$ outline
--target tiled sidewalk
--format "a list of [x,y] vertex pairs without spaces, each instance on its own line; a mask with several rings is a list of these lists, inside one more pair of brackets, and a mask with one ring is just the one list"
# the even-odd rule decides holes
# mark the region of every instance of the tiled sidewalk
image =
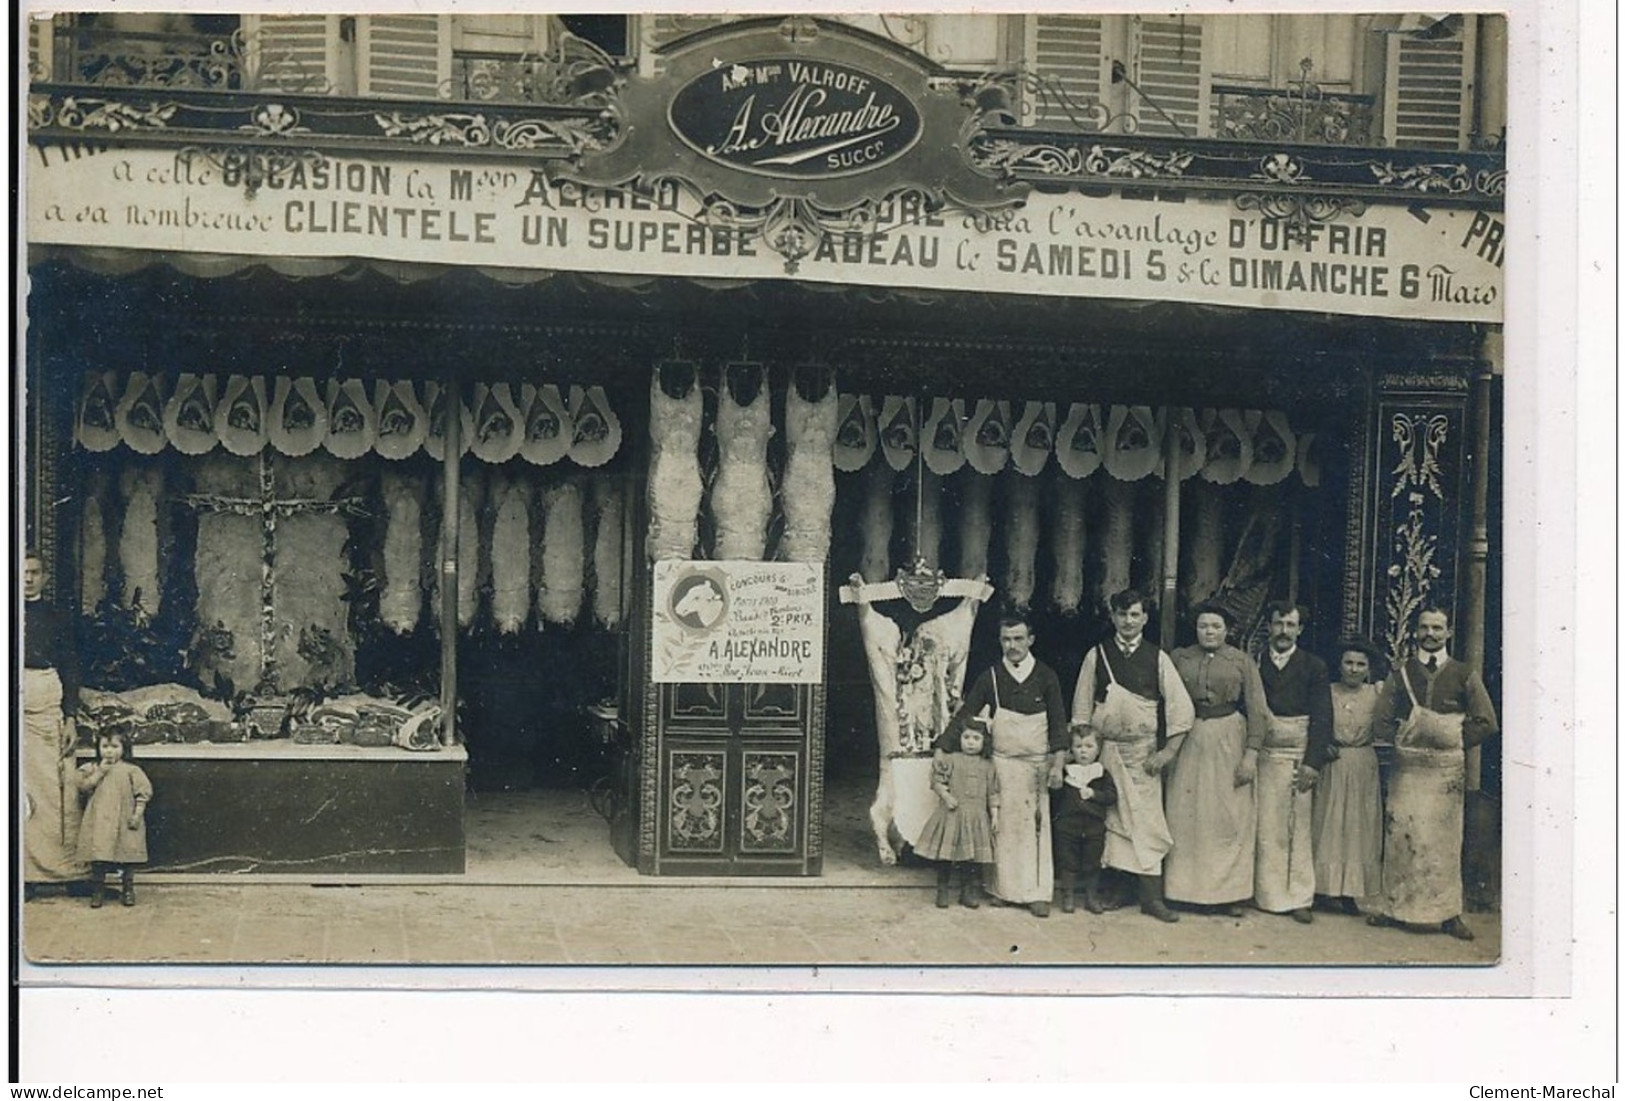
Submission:
[[855,888],[693,887],[670,882],[634,887],[470,886],[466,885],[323,887],[289,884],[144,884],[138,884],[139,905],[91,910],[84,899],[47,898],[22,907],[25,953],[36,964],[124,963],[305,964],[775,964],[788,965],[919,964],[1489,964],[1500,951],[1497,915],[1469,915],[1476,942],[1369,927],[1359,918],[1320,913],[1309,927],[1280,916],[1251,912],[1239,920],[1187,914],[1178,925],[1162,925],[1132,910],[1035,918],[1024,910],[1001,907],[935,909],[929,888]]

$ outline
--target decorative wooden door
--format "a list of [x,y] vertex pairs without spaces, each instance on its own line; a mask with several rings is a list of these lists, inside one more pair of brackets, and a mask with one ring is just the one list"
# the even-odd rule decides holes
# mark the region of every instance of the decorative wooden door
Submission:
[[656,875],[818,875],[821,870],[822,735],[823,685],[678,683],[655,685],[658,727],[655,758],[644,762],[646,792],[653,779],[656,798],[644,800],[644,831],[653,851],[646,847],[639,869]]

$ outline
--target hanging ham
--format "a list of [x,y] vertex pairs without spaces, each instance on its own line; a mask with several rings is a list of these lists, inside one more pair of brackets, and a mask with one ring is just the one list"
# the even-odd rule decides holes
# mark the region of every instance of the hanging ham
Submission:
[[159,507],[163,486],[163,472],[157,468],[127,467],[120,476],[120,493],[123,503],[123,517],[120,534],[119,557],[123,578],[122,606],[149,620],[159,615],[162,599],[159,550]]
[[1278,411],[1250,411],[1243,417],[1251,432],[1252,446],[1252,461],[1243,475],[1251,483],[1262,486],[1277,485],[1293,471],[1296,455],[1296,440],[1285,415]]
[[1069,408],[1067,417],[1057,435],[1057,460],[1066,474],[1073,479],[1086,478],[1100,467],[1102,461],[1101,446],[1101,418],[1098,406],[1074,402]]
[[[831,518],[836,498],[832,456],[840,399],[827,371],[821,378],[796,378],[786,392],[785,422],[787,443],[787,455],[782,491],[784,530],[780,545],[780,558],[789,561],[822,562],[828,557],[831,534]],[[803,397],[803,388],[813,392],[823,390],[820,398]]]
[[586,387],[571,387],[569,408],[574,427],[568,456],[579,465],[588,468],[594,468],[604,465],[618,452],[622,435],[620,421],[613,411],[604,388],[600,386]]
[[593,560],[593,610],[596,621],[605,628],[615,630],[622,620],[622,562],[624,495],[618,482],[601,477],[594,484],[596,515]]
[[528,461],[537,465],[547,465],[562,459],[569,451],[574,438],[574,427],[558,385],[547,384],[537,387],[525,383],[521,388],[521,402],[524,414],[524,434],[519,453]]
[[[217,413],[216,423],[222,446],[231,454],[243,457],[257,455],[265,446],[269,437],[269,418],[264,378],[257,376],[250,377],[233,375],[227,381]],[[218,411],[224,409],[223,417]]]
[[1150,474],[1161,460],[1161,435],[1154,412],[1147,406],[1114,406],[1110,410],[1103,439],[1102,464],[1113,477],[1125,481],[1136,481]]
[[935,398],[921,435],[920,445],[924,452],[925,465],[936,475],[945,477],[958,471],[966,462],[962,446],[962,438],[965,425],[964,401]]
[[833,461],[837,470],[848,473],[862,470],[870,461],[878,444],[878,432],[871,400],[867,395],[839,394],[838,425],[833,452]]
[[119,400],[118,377],[114,371],[87,374],[77,411],[76,424],[76,437],[81,446],[92,452],[104,452],[116,447],[120,439],[115,410]]
[[1057,479],[1052,488],[1054,505],[1053,535],[1051,541],[1054,569],[1052,588],[1052,603],[1057,610],[1066,615],[1076,614],[1084,598],[1085,512],[1086,484],[1071,477]]
[[492,471],[491,488],[494,511],[489,551],[492,592],[492,618],[501,634],[515,634],[522,629],[529,614],[531,602],[531,549],[532,545],[530,511],[531,487],[527,479]]
[[388,382],[381,379],[376,385],[374,395],[374,406],[377,423],[375,449],[380,456],[395,461],[404,459],[416,453],[426,442],[428,431],[427,413],[418,399],[415,385],[409,381]]
[[161,377],[143,372],[133,372],[114,411],[114,417],[121,440],[138,454],[155,455],[164,448],[167,441],[163,423],[163,410],[165,403],[161,387]]
[[1055,447],[1056,429],[1056,406],[1052,403],[1029,401],[1024,406],[1015,428],[1011,444],[1011,460],[1017,470],[1024,475],[1033,476],[1040,474],[1049,461]]
[[962,445],[970,466],[979,473],[986,475],[996,474],[1004,468],[1009,458],[1011,427],[1009,402],[982,399],[978,403],[964,434]]
[[992,530],[991,498],[992,477],[969,470],[961,474],[961,497],[959,539],[959,576],[963,578],[978,578],[988,575],[989,552]]
[[276,377],[269,419],[270,442],[282,454],[294,457],[307,455],[320,446],[327,433],[328,419],[326,405],[318,392],[315,381],[308,377],[295,379]]
[[473,389],[471,408],[473,431],[470,450],[481,461],[494,465],[504,463],[518,454],[523,440],[523,416],[508,383],[476,383]]
[[347,460],[357,459],[371,451],[377,443],[377,412],[364,383],[356,379],[330,380],[327,387],[328,417],[328,430],[322,446],[336,458]]
[[698,447],[703,415],[703,398],[694,365],[674,362],[656,370],[651,385],[650,407],[651,455],[648,494],[650,521],[646,553],[651,561],[692,558],[697,541],[697,520],[703,489],[698,459]]
[[191,456],[206,454],[220,442],[214,423],[218,394],[216,377],[211,374],[200,375],[184,373],[178,377],[175,390],[165,405],[163,415],[164,432],[170,444],[180,453]]
[[422,479],[386,468],[381,477],[381,489],[386,515],[386,523],[383,547],[384,580],[380,598],[380,616],[385,625],[396,634],[405,635],[415,630],[421,613],[423,556],[422,517],[424,491]]
[[1035,586],[1037,554],[1040,536],[1039,519],[1039,493],[1037,480],[1016,471],[1006,476],[1003,487],[1006,509],[1003,526],[1006,555],[1005,595],[1011,606],[1023,610],[1030,608]]
[[865,581],[875,582],[887,579],[891,573],[891,557],[890,546],[893,533],[893,494],[895,474],[887,464],[877,464],[868,472],[864,481],[865,493],[860,523],[861,547],[860,571]]
[[1239,410],[1227,409],[1218,411],[1206,411],[1203,416],[1206,445],[1206,457],[1201,474],[1206,480],[1221,485],[1233,484],[1242,478],[1253,461],[1251,435]]
[[715,524],[715,558],[722,560],[760,560],[764,555],[768,525],[772,512],[772,496],[768,478],[766,452],[772,431],[769,396],[761,366],[736,364],[727,368],[719,397],[716,427],[719,456],[717,473],[710,493],[710,511]]
[[543,494],[543,528],[540,584],[537,593],[538,612],[545,622],[565,626],[573,625],[580,611],[584,597],[585,541],[583,517],[583,496],[579,485],[572,479],[547,488]]
[[914,463],[918,452],[918,433],[916,425],[916,403],[914,397],[885,396],[878,426],[881,446],[885,461],[897,472],[907,471]]

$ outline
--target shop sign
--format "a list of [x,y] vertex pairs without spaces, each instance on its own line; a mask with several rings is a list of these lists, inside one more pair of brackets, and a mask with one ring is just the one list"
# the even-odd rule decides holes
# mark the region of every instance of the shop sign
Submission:
[[653,585],[652,678],[656,683],[822,683],[825,596],[822,565],[812,563],[666,560],[655,563]]
[[683,86],[672,99],[667,117],[673,130],[683,142],[716,164],[755,174],[802,180],[844,176],[878,169],[899,159],[921,138],[921,113],[902,91],[874,75],[847,64],[782,57],[767,57],[734,62],[706,70]]
[[[783,279],[786,263],[754,225],[709,221],[698,197],[669,182],[648,191],[590,188],[553,179],[528,165],[492,162],[481,166],[336,157],[292,163],[260,178],[251,193],[242,164],[159,149],[83,149],[71,156],[56,148],[30,146],[26,183],[30,243],[283,258],[365,257],[393,261],[666,276]],[[1072,297],[1180,301],[1252,308],[1483,323],[1501,322],[1505,226],[1495,211],[1372,204],[1361,215],[1320,222],[1273,218],[1221,198],[1172,201],[1036,192],[1021,205],[1001,212],[931,207],[907,193],[876,204],[871,222],[811,240],[794,278],[812,282]]]

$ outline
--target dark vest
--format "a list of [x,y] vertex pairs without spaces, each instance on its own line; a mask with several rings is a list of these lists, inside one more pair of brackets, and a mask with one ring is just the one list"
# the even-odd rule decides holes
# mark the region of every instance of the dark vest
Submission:
[[[1158,648],[1143,639],[1131,657],[1125,657],[1114,638],[1099,645],[1096,672],[1095,698],[1098,703],[1105,699],[1107,686],[1114,676],[1117,683],[1132,692],[1147,699],[1160,699]],[[1110,663],[1111,676],[1100,666],[1101,660]]]

